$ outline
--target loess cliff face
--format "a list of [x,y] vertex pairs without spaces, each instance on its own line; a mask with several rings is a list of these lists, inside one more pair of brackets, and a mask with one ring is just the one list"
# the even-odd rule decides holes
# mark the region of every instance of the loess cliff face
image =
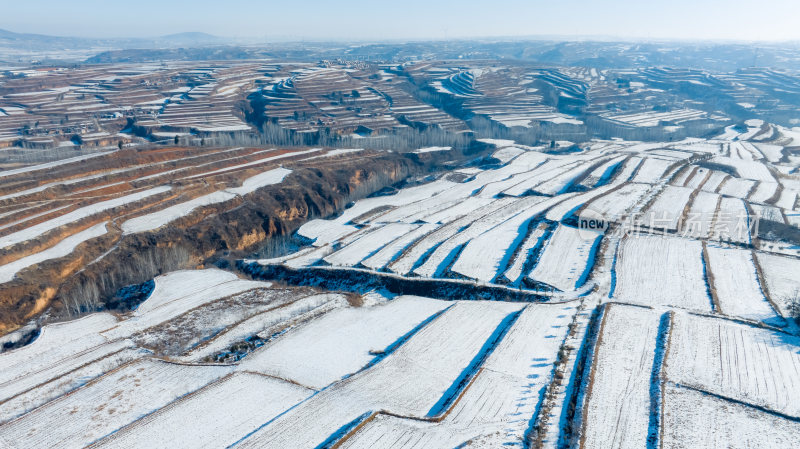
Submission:
[[[255,150],[232,150],[235,157],[231,163],[218,154],[203,154],[198,158],[206,165],[202,168],[182,163],[184,158],[197,156],[176,149],[165,163],[160,152],[145,153],[146,163],[123,151],[124,164],[109,157],[58,169],[54,178],[70,180],[36,192],[32,191],[48,181],[19,180],[19,189],[5,188],[5,192],[32,192],[9,200],[6,209],[16,211],[26,204],[52,204],[49,209],[35,206],[37,213],[11,212],[10,217],[20,217],[25,226],[12,225],[0,231],[0,244],[11,242],[0,253],[0,263],[22,265],[10,280],[0,284],[0,335],[12,331],[44,313],[50,320],[114,307],[116,292],[122,287],[143,282],[168,271],[212,265],[225,266],[230,258],[250,255],[271,238],[288,235],[309,219],[328,216],[342,210],[347,203],[413,176],[427,173],[446,157],[450,160],[468,157],[457,151],[422,159],[415,155],[386,152],[362,151],[326,157],[323,149],[289,152],[273,150],[264,154],[281,161],[260,164]],[[130,229],[130,219],[152,216],[171,209],[182,211],[154,229]],[[246,181],[271,170],[289,172],[278,182],[243,192]],[[70,238],[77,239],[73,249],[66,254],[25,262],[63,245]],[[125,170],[124,165],[146,166],[124,179],[115,174],[103,176],[104,171]],[[223,194],[220,201],[206,201],[191,209],[182,207],[189,202],[216,195]],[[106,228],[85,241],[77,238],[104,223]],[[148,196],[131,198],[103,209],[104,202],[139,194]],[[19,236],[33,229],[44,229],[40,234]]]

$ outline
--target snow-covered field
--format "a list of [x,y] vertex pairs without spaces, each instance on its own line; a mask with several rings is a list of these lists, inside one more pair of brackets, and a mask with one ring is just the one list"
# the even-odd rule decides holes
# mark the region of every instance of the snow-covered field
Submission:
[[8,264],[0,266],[0,283],[11,281],[18,272],[29,267],[40,263],[47,260],[54,259],[68,255],[80,244],[89,240],[106,234],[107,223],[104,222],[72,235],[64,239],[55,245],[45,250],[17,260]]
[[797,348],[800,343],[800,338],[780,332],[714,318],[699,317],[684,313],[676,313],[672,323],[669,352],[666,362],[666,376],[671,382],[703,390],[724,397],[756,405],[772,411],[800,419],[800,405],[794,400],[800,392],[800,355]]
[[644,196],[651,188],[648,184],[636,184],[632,183],[623,185],[622,187],[606,194],[588,203],[580,213],[581,218],[593,218],[603,220],[610,220],[614,221],[621,220]]
[[705,238],[709,237],[721,197],[717,194],[703,191],[696,191],[695,197],[691,201],[689,210],[683,223],[683,227],[682,231],[686,236],[694,238]]
[[720,201],[716,216],[713,224],[711,236],[712,240],[729,241],[747,244],[751,241],[751,227],[755,226],[750,217],[744,201],[737,198],[727,197],[722,197]]
[[163,186],[149,189],[135,193],[110,200],[98,202],[88,206],[82,207],[53,219],[45,221],[14,233],[0,237],[0,249],[9,247],[27,240],[33,239],[45,233],[56,229],[60,227],[108,210],[141,200],[170,190],[171,186]]
[[668,185],[658,196],[650,207],[644,211],[640,219],[642,226],[646,226],[654,229],[660,229],[670,231],[676,231],[684,210],[694,190],[688,188],[672,186]]
[[504,323],[508,325],[522,305],[507,305],[501,308],[492,303],[466,302],[452,308],[415,334],[405,343],[378,364],[324,390],[290,410],[241,442],[241,447],[280,448],[295,446],[316,446],[322,444],[351,422],[357,422],[374,412],[382,410],[405,416],[420,418],[441,414],[438,405],[454,386],[454,382],[480,352],[487,341]]
[[782,316],[791,316],[788,309],[791,299],[800,296],[800,285],[798,285],[798,274],[800,271],[800,259],[789,257],[785,257],[761,252],[757,252],[756,257],[763,274],[766,289],[770,298],[780,309]]
[[594,263],[594,257],[602,236],[602,232],[585,229],[579,229],[563,225],[558,227],[547,242],[541,257],[528,277],[532,280],[544,283],[563,291],[577,290],[583,285]]
[[390,223],[375,230],[364,233],[360,238],[338,250],[330,255],[323,258],[324,261],[335,266],[354,266],[358,264],[363,260],[371,256],[379,250],[385,245],[403,236],[416,230],[420,226],[416,225],[401,223]]
[[[572,314],[571,307],[536,305],[526,308],[485,363],[482,370],[442,421],[438,422],[423,422],[392,416],[380,416],[370,422],[347,440],[343,447],[354,448],[386,447],[392,445],[416,445],[424,447],[456,447],[464,443],[485,446],[519,445],[523,441],[530,424],[526,416],[534,416],[542,405],[544,389],[552,379],[552,367],[566,330],[566,325]],[[557,326],[558,330],[551,334],[551,326]]]
[[258,372],[285,379],[316,389],[320,389],[350,374],[357,372],[375,358],[375,354],[383,352],[404,335],[450,305],[446,302],[417,297],[403,296],[384,304],[361,308],[344,308],[329,313],[299,328],[286,337],[266,346],[247,358],[241,365],[242,369]]
[[709,312],[711,308],[711,299],[708,293],[702,257],[702,246],[699,241],[665,236],[656,236],[644,234],[634,234],[622,242],[616,264],[616,288],[613,298],[619,301],[654,306],[669,306]]
[[593,356],[594,361],[587,388],[583,417],[582,438],[586,447],[607,447],[630,448],[645,447],[649,433],[651,406],[650,399],[651,379],[661,314],[648,308],[611,304],[606,307],[602,321],[602,329]]
[[650,183],[655,183],[664,176],[668,168],[676,162],[669,160],[649,157],[645,159],[632,180],[633,182]]
[[707,246],[709,262],[708,270],[713,280],[714,292],[721,308],[721,313],[734,316],[756,320],[769,321],[779,317],[765,296],[760,285],[750,251],[736,248],[722,248],[712,245]]
[[[142,418],[101,440],[95,447],[142,447],[161,448],[184,447],[226,447],[235,443],[244,435],[255,430],[262,424],[280,414],[311,395],[313,391],[283,380],[248,372],[238,372],[166,406],[153,413]],[[239,418],[231,420],[234,415]]]
[[[33,447],[74,447],[85,446],[113,433],[141,417],[162,408],[171,402],[231,372],[231,368],[224,366],[187,366],[157,361],[142,361],[127,365],[78,390],[72,394],[63,396],[3,426],[2,437],[9,445]],[[45,427],[36,423],[51,423]]]
[[156,212],[131,219],[122,224],[122,228],[125,233],[138,233],[154,230],[191,213],[196,209],[234,199],[237,195],[242,196],[253,192],[258,189],[266,186],[280,183],[292,171],[284,168],[277,168],[246,179],[240,187],[221,190],[186,201],[166,208]]
[[523,207],[524,211],[474,238],[469,241],[459,255],[452,267],[451,271],[481,282],[491,282],[507,264],[520,243],[520,239],[525,239],[526,230],[535,218],[553,204],[564,200],[570,195],[563,195],[558,197],[540,202],[527,207]]
[[787,448],[795,446],[800,436],[800,423],[745,405],[721,399],[700,391],[678,387],[668,384],[666,388],[664,402],[663,443],[664,447],[685,449],[704,448],[754,448],[758,447]]

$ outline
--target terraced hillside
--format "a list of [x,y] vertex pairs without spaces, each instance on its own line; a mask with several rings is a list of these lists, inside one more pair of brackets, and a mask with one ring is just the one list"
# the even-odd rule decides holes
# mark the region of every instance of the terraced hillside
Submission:
[[[90,310],[92,291],[124,274],[111,260],[142,267],[151,259],[160,269],[140,269],[141,283],[170,268],[192,268],[213,254],[243,254],[273,235],[293,233],[287,249],[264,258],[240,258],[233,266],[173,271],[115,294],[115,301],[133,305],[44,326],[32,333],[25,327],[3,338],[19,346],[0,355],[0,440],[7,447],[151,447],[155,446],[262,447],[699,447],[791,447],[800,435],[800,415],[792,400],[800,383],[799,330],[793,315],[800,265],[798,226],[800,181],[790,146],[794,135],[768,123],[748,122],[751,128],[771,127],[775,136],[766,143],[753,132],[731,128],[715,138],[657,142],[591,139],[569,152],[490,138],[491,156],[457,163],[457,150],[427,147],[411,154],[351,150],[230,148],[129,150],[51,165],[6,171],[2,268],[4,296],[32,298],[5,309],[32,314],[51,303],[66,310]],[[434,162],[447,161],[451,168],[421,175]],[[46,184],[29,175],[45,168],[52,175]],[[61,279],[65,284],[57,293],[38,287]],[[364,196],[400,179],[407,182]],[[324,217],[352,199],[340,213]]]
[[49,310],[57,315],[83,313],[109,305],[118,288],[143,282],[164,271],[192,267],[230,255],[245,255],[261,247],[268,238],[289,234],[308,218],[326,216],[344,207],[347,202],[427,170],[437,157],[464,157],[451,151],[424,155],[389,153],[353,149],[291,148],[169,148],[112,150],[43,164],[0,171],[0,326],[6,332]]

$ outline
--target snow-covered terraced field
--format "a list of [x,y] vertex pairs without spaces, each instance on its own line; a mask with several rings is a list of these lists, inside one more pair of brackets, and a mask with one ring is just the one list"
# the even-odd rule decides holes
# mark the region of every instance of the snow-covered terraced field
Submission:
[[631,181],[643,183],[657,183],[666,173],[668,168],[670,168],[675,162],[671,160],[650,157],[645,159],[641,166],[637,170],[636,174]]
[[669,354],[666,359],[666,376],[669,381],[763,408],[796,418],[800,418],[800,407],[794,399],[800,387],[800,355],[797,350],[800,338],[780,332],[714,318],[696,316],[684,313],[675,313],[670,332]]
[[593,266],[595,254],[602,237],[602,232],[585,229],[579,229],[562,225],[557,228],[548,241],[538,262],[527,278],[533,281],[545,283],[563,291],[570,291],[579,289],[585,282]]
[[368,258],[383,247],[388,241],[389,243],[417,229],[418,225],[413,225],[401,223],[390,223],[373,231],[368,231],[356,240],[323,259],[326,262],[335,266],[353,266],[358,264],[364,259]]
[[488,341],[501,329],[511,324],[521,306],[508,305],[500,309],[491,303],[467,303],[458,304],[416,333],[405,343],[379,363],[315,395],[271,422],[241,442],[241,447],[261,447],[314,446],[325,443],[330,437],[338,437],[337,431],[352,422],[359,422],[374,412],[383,410],[400,415],[419,418],[441,414],[439,404],[451,394],[458,393],[452,389],[458,385],[459,374],[469,370],[470,364]]
[[716,216],[712,228],[711,240],[730,241],[747,244],[751,241],[750,229],[755,226],[748,213],[745,202],[737,198],[727,197],[722,197],[720,201]]
[[[141,417],[157,410],[182,396],[198,389],[231,372],[231,368],[223,366],[186,366],[157,361],[143,361],[132,363],[114,371],[69,395],[57,399],[7,424],[2,426],[2,438],[9,445],[31,445],[41,447],[72,447],[85,446],[113,433]],[[45,427],[36,423],[51,423]]]
[[682,218],[683,212],[692,195],[693,190],[688,188],[671,186],[668,185],[658,196],[650,207],[644,211],[640,219],[642,226],[669,231],[673,231],[677,230],[679,223]]
[[107,223],[104,222],[72,235],[64,239],[55,245],[43,251],[27,256],[5,265],[0,266],[0,283],[11,281],[18,272],[29,267],[51,259],[54,259],[68,255],[79,245],[89,240],[106,234],[107,230]]
[[45,233],[56,229],[60,227],[108,210],[145,199],[151,196],[163,193],[170,190],[170,186],[162,186],[127,195],[119,198],[100,202],[92,205],[80,208],[56,218],[31,226],[23,230],[1,237],[0,238],[0,248],[7,248],[25,241],[33,239]]
[[451,271],[481,282],[491,282],[508,263],[516,248],[520,244],[519,240],[526,237],[525,233],[527,228],[536,217],[554,204],[567,199],[570,195],[565,195],[526,206],[521,206],[524,211],[470,240],[461,252],[452,267]]
[[747,250],[734,248],[722,248],[708,244],[707,248],[709,263],[709,278],[713,279],[713,293],[719,302],[720,312],[728,315],[767,322],[773,321],[779,316],[770,304],[762,290],[753,261],[751,252]]
[[639,201],[650,190],[651,186],[644,184],[624,184],[621,188],[612,191],[588,203],[580,213],[581,218],[592,218],[604,220],[620,221]]
[[[238,372],[209,385],[138,420],[98,442],[94,447],[205,447],[209,448],[226,447],[237,442],[241,437],[257,429],[262,423],[275,417],[311,395],[313,391],[283,380],[254,373]],[[232,422],[231,416],[242,417]],[[208,410],[198,415],[197,410]]]
[[581,438],[583,447],[604,447],[633,448],[646,446],[650,432],[651,400],[651,375],[657,350],[656,345],[662,314],[647,308],[609,304],[604,313],[597,345],[593,355],[592,371],[589,377],[582,420],[583,426]]
[[752,448],[757,447],[788,448],[794,446],[800,437],[800,423],[756,408],[719,398],[702,392],[667,384],[664,401],[663,443],[664,447],[687,449],[696,448]]
[[800,288],[797,281],[797,273],[800,272],[800,259],[789,257],[784,257],[767,253],[757,252],[756,259],[761,268],[763,275],[763,281],[766,285],[761,286],[766,288],[769,296],[772,300],[780,309],[780,313],[784,316],[792,316],[788,309],[792,298],[796,297]]
[[375,358],[375,354],[384,352],[402,337],[424,323],[449,306],[446,302],[417,297],[401,296],[387,303],[365,308],[345,308],[331,312],[296,330],[286,337],[266,346],[247,358],[241,365],[242,369],[258,372],[293,381],[301,385],[316,389],[323,388],[347,375],[357,372]]
[[394,416],[380,416],[368,423],[344,442],[342,447],[353,448],[386,447],[393,445],[416,445],[420,447],[456,447],[464,443],[486,446],[518,445],[523,441],[531,423],[526,417],[535,416],[543,400],[543,391],[552,378],[552,366],[572,315],[573,310],[568,306],[532,305],[524,310],[500,343],[487,359],[476,379],[468,387],[464,394],[440,422],[421,422]]
[[[695,176],[687,185],[687,187],[698,188],[698,187],[707,192],[717,192],[717,191],[724,181],[730,177],[727,173],[719,171],[713,170],[712,171],[703,173],[699,172]],[[701,181],[696,183],[694,179],[698,179]],[[702,176],[704,173],[706,176]]]
[[711,312],[711,299],[708,292],[702,255],[702,244],[698,241],[674,237],[634,234],[621,243],[616,263],[616,289],[613,294],[613,298],[620,301],[653,306],[670,306],[700,311]]
[[749,197],[750,201],[755,203],[764,204],[774,196],[778,188],[779,184],[774,182],[758,182],[755,188],[751,193]]
[[719,194],[702,191],[696,191],[694,198],[691,200],[689,210],[683,223],[683,227],[682,231],[686,236],[696,238],[707,238],[709,237],[719,204],[721,198]]

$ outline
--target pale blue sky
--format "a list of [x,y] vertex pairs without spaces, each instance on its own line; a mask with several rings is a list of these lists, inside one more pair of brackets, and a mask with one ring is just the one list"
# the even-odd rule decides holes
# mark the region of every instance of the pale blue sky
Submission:
[[800,0],[471,0],[449,1],[419,0],[368,1],[356,0],[297,0],[269,1],[227,0],[0,0],[0,28],[18,32],[93,37],[145,37],[189,31],[202,31],[222,36],[273,39],[315,39],[360,40],[431,39],[478,37],[550,36],[600,36],[651,39],[786,40],[800,40]]

